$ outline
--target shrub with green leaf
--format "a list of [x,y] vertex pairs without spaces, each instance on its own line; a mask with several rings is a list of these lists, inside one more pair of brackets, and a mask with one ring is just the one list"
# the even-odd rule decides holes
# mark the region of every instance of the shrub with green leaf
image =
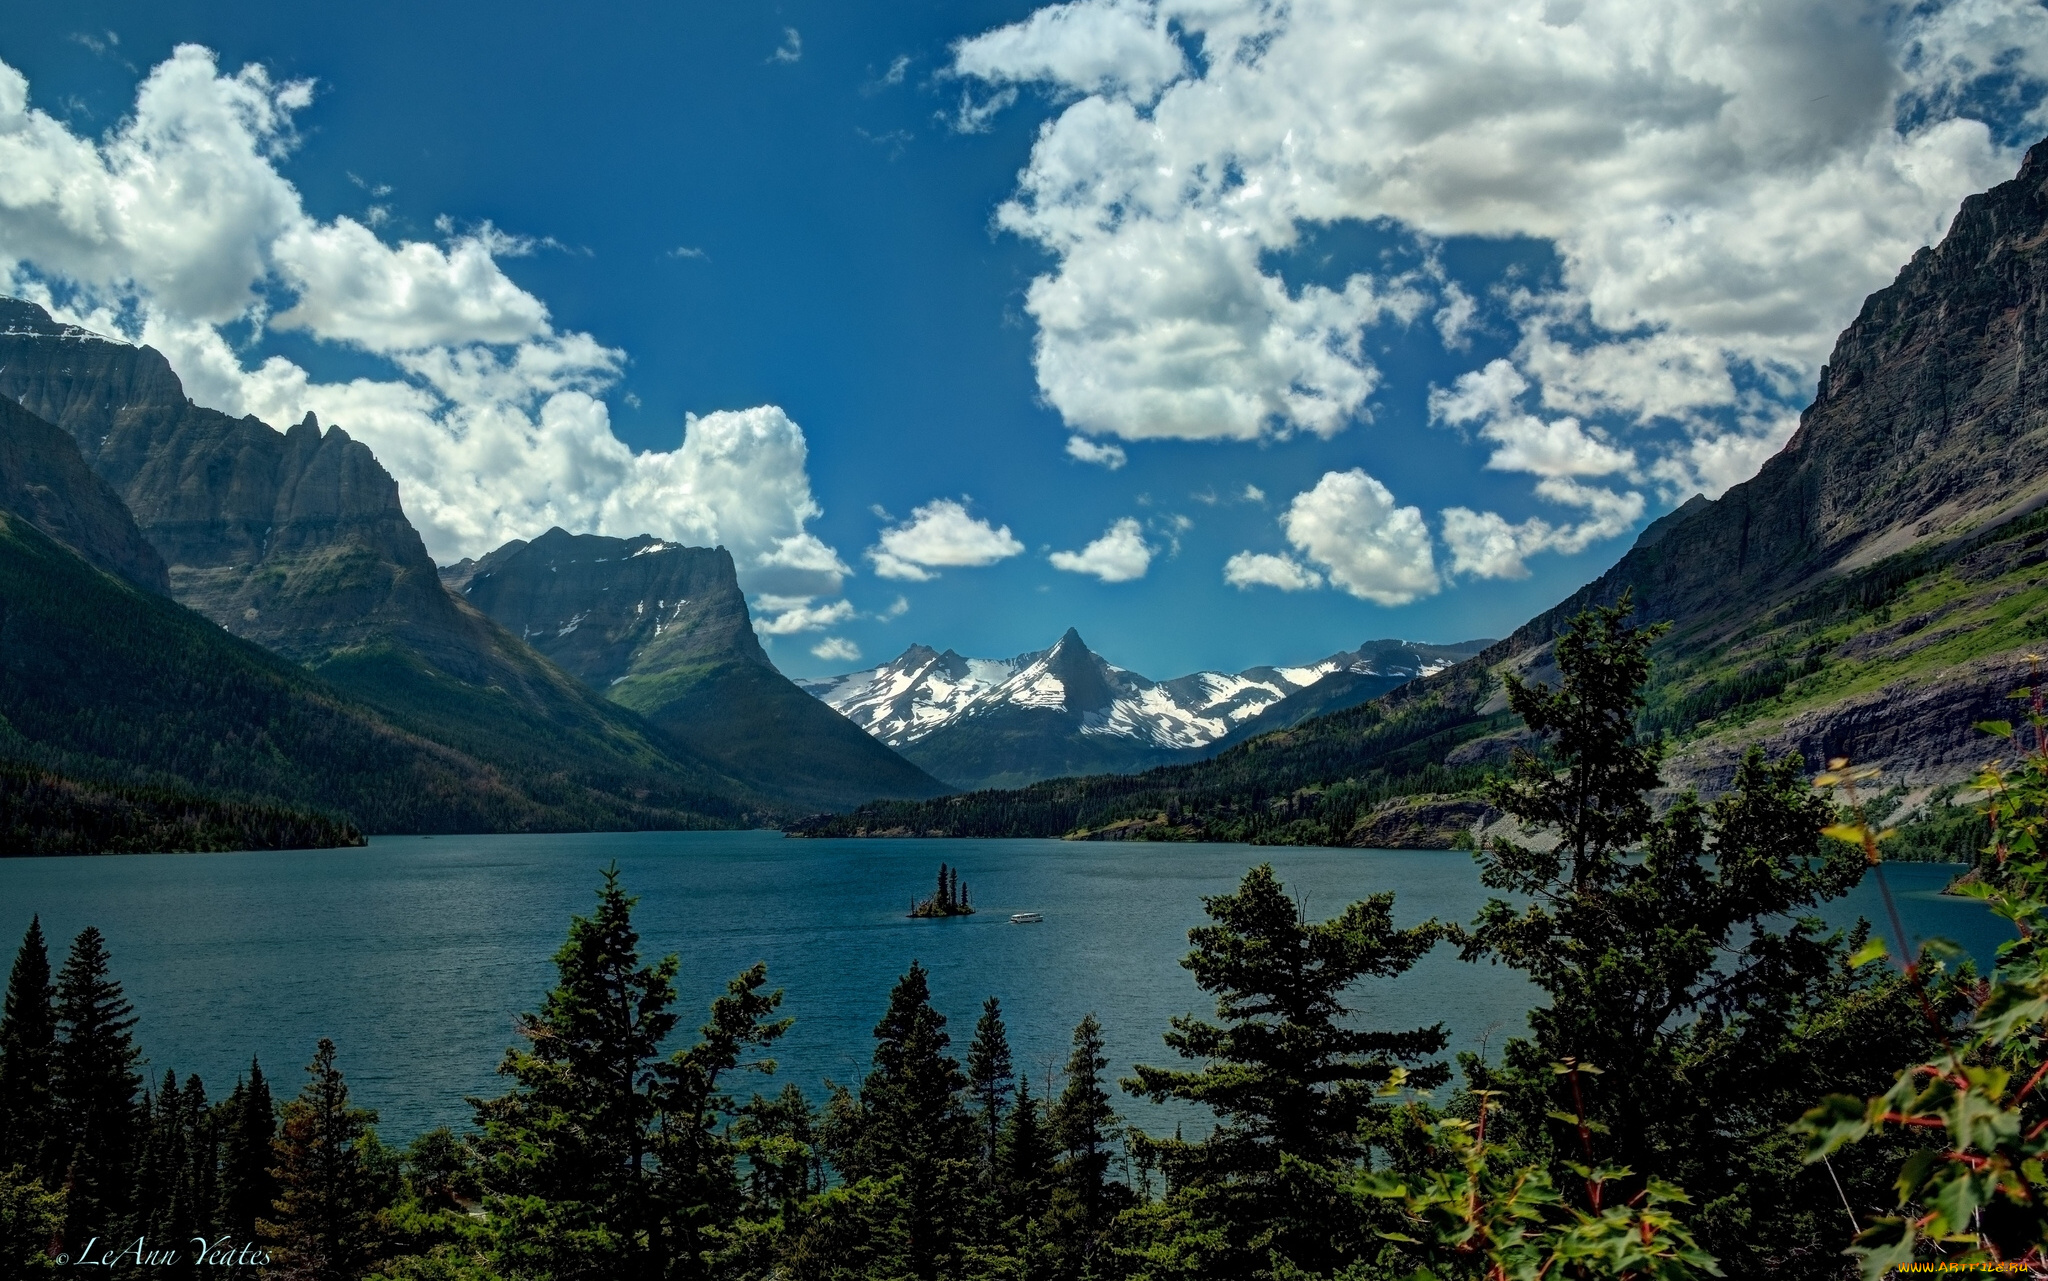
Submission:
[[[2048,1067],[2048,956],[2041,943],[2048,918],[2048,718],[2038,672],[2034,684],[2015,695],[2029,701],[2025,732],[2004,721],[1979,725],[2020,750],[2016,760],[1990,764],[1977,779],[1994,835],[1978,880],[1958,887],[2016,926],[2017,937],[2000,946],[1993,974],[1977,988],[1967,1025],[1944,1038],[1941,1051],[1901,1071],[1891,1089],[1872,1097],[1830,1094],[1799,1125],[1809,1141],[1807,1160],[1817,1161],[1882,1135],[1909,1135],[1918,1141],[1898,1171],[1896,1210],[1865,1226],[1850,1246],[1871,1281],[1917,1259],[1938,1259],[1945,1264],[2022,1264],[2039,1273],[2048,1262],[2048,1103],[2042,1088]],[[1893,916],[1903,970],[1922,996],[1963,958],[1954,945],[1936,941],[1910,953]],[[1857,806],[1854,820],[1829,828],[1829,835],[1860,846],[1875,866],[1883,833],[1873,831]],[[1853,806],[1860,773],[1838,766],[1818,782],[1844,788]],[[1859,962],[1877,961],[1887,950],[1876,943],[1859,952]],[[1929,1020],[1947,1034],[1937,1002],[1927,998]]]

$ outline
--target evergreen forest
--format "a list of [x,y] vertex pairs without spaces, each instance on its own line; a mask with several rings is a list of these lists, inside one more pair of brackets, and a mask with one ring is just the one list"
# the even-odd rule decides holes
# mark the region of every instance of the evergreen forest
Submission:
[[[1378,893],[1314,920],[1265,864],[1211,898],[1182,964],[1214,1003],[1211,1016],[1175,1018],[1147,1061],[1115,1080],[1093,1015],[1075,1026],[1064,1073],[1041,1094],[1014,1061],[999,992],[968,1030],[933,1008],[926,971],[914,962],[876,1003],[872,1066],[817,1097],[775,1079],[775,1045],[791,1026],[764,964],[735,975],[690,1032],[674,959],[643,956],[629,890],[611,869],[553,957],[558,979],[517,1022],[496,1097],[471,1099],[472,1124],[388,1144],[346,1084],[346,1049],[323,1039],[289,1082],[255,1064],[217,1099],[197,1077],[148,1074],[106,940],[88,927],[56,967],[38,922],[20,943],[0,1016],[0,1275],[25,1278],[90,1263],[115,1276],[503,1281],[1260,1279],[1266,1281],[1883,1276],[1928,1265],[2048,1269],[2048,956],[2037,944],[2048,924],[2048,687],[2023,690],[2017,721],[1984,723],[1990,757],[1964,839],[1985,841],[1970,892],[2018,928],[1987,975],[1950,945],[1907,951],[1893,920],[1831,932],[1815,909],[1884,870],[1877,780],[1851,764],[1747,755],[1726,795],[1653,808],[1663,744],[1639,728],[1656,628],[1629,623],[1627,604],[1582,613],[1558,642],[1556,686],[1508,678],[1508,707],[1541,745],[1487,781],[1488,798],[1527,833],[1473,853],[1492,899],[1472,920],[1395,925],[1395,894]],[[1363,982],[1400,981],[1432,949],[1520,971],[1541,995],[1524,1031],[1491,1054],[1448,1057],[1441,1027],[1373,1027],[1361,1009]],[[1159,1135],[1126,1122],[1132,1098],[1179,1104],[1213,1120]]]

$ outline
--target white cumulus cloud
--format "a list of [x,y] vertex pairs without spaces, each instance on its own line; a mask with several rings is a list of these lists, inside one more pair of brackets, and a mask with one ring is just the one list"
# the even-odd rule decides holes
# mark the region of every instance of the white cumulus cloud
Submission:
[[1514,524],[1496,512],[1477,512],[1460,506],[1442,512],[1442,538],[1451,552],[1450,574],[1491,578],[1527,578],[1526,558],[1546,550],[1572,555],[1599,541],[1624,533],[1643,517],[1644,497],[1635,491],[1617,492],[1560,476],[1539,480],[1535,493],[1553,502],[1587,510],[1587,518],[1576,524],[1556,524],[1537,516]]
[[828,661],[851,662],[860,660],[861,652],[857,645],[843,637],[827,636],[809,650],[815,657]]
[[1576,478],[1638,472],[1637,456],[1571,417],[1547,420],[1525,411],[1520,402],[1531,384],[1508,360],[1496,359],[1483,368],[1461,375],[1450,389],[1432,388],[1429,399],[1431,421],[1459,426],[1479,423],[1479,435],[1496,446],[1484,465],[1489,469],[1522,472],[1538,477],[1534,493],[1547,501],[1587,510],[1587,518],[1575,524],[1557,524],[1537,516],[1515,523],[1500,514],[1453,506],[1442,513],[1442,535],[1452,554],[1450,573],[1493,578],[1526,578],[1526,558],[1541,551],[1578,552],[1597,541],[1623,534],[1642,516],[1646,502],[1640,493],[1586,485]]
[[1155,550],[1144,540],[1142,528],[1137,520],[1127,517],[1115,521],[1102,536],[1090,542],[1080,551],[1054,551],[1049,557],[1050,563],[1059,570],[1095,576],[1106,584],[1141,579],[1147,571]]
[[[184,44],[142,80],[133,111],[100,140],[84,138],[30,103],[26,78],[0,63],[0,290],[41,300],[67,318],[157,346],[198,403],[287,425],[311,410],[368,444],[398,480],[407,513],[439,560],[477,554],[552,526],[727,546],[749,592],[835,596],[849,567],[807,527],[821,513],[810,489],[804,433],[776,406],[689,416],[674,450],[636,453],[614,435],[604,400],[626,357],[585,334],[556,330],[543,303],[505,276],[497,260],[535,247],[486,225],[460,234],[443,218],[444,241],[389,243],[361,221],[313,218],[277,163],[295,145],[294,118],[313,102],[310,82],[278,82],[258,65],[225,75],[208,49]],[[289,328],[385,358],[387,374],[324,384],[282,356],[249,368],[221,331],[230,323]]]
[[809,596],[787,597],[765,594],[756,599],[755,604],[763,613],[753,621],[756,632],[768,636],[792,635],[809,631],[820,631],[851,618],[855,612],[851,603],[842,598],[814,607]]
[[[1386,486],[1360,469],[1326,472],[1314,487],[1295,496],[1279,520],[1286,537],[1300,557],[1242,552],[1226,561],[1225,580],[1241,588],[1260,584],[1291,591],[1317,587],[1324,581],[1356,597],[1389,606],[1403,605],[1441,590],[1431,539],[1419,507],[1399,505]],[[1304,566],[1302,560],[1320,567],[1321,574]]]
[[1322,586],[1323,580],[1320,574],[1287,555],[1244,551],[1233,555],[1225,562],[1224,577],[1226,582],[1242,590],[1255,586],[1269,586],[1285,591],[1309,590]]
[[1036,83],[1065,103],[1041,130],[999,225],[1047,249],[1055,263],[1027,292],[1040,390],[1073,428],[1109,436],[1249,439],[1301,430],[1325,435],[1365,416],[1378,375],[1363,337],[1374,324],[1431,315],[1447,348],[1457,348],[1474,321],[1475,296],[1433,275],[1291,287],[1277,264],[1309,228],[1351,219],[1430,237],[1530,237],[1554,247],[1562,270],[1556,287],[1512,300],[1506,318],[1521,328],[1514,358],[1552,414],[1663,423],[1637,455],[1680,454],[1708,469],[1746,466],[1757,450],[1708,440],[1719,431],[1757,438],[1741,400],[1745,383],[1796,410],[1837,332],[1919,246],[1938,236],[1962,197],[2011,175],[2018,157],[2000,138],[2041,134],[2047,118],[2048,50],[2048,8],[2019,0],[1937,0],[1889,9],[1850,0],[1442,0],[1071,0],[956,45],[952,70],[994,87]]
[[1078,461],[1099,465],[1111,470],[1119,469],[1128,461],[1125,451],[1117,444],[1097,442],[1080,435],[1071,435],[1066,446],[1066,453]]
[[989,521],[970,515],[963,503],[950,499],[939,499],[914,509],[910,521],[881,530],[877,544],[866,552],[879,576],[910,581],[926,581],[937,576],[933,571],[938,568],[985,566],[1021,553],[1025,549],[1006,526],[994,527]]
[[1068,3],[1040,9],[1025,20],[961,42],[954,46],[954,71],[993,82],[1050,82],[1087,93],[1116,87],[1146,99],[1184,72],[1184,56],[1166,28],[1166,16],[1143,0],[1105,0],[1099,3]]

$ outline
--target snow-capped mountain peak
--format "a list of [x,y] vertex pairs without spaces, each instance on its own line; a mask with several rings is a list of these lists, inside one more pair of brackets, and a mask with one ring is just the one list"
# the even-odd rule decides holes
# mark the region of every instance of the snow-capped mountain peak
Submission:
[[1156,749],[1197,749],[1214,743],[1283,698],[1340,671],[1407,677],[1424,675],[1456,660],[1431,654],[1437,647],[1382,640],[1311,663],[1284,667],[1263,666],[1236,673],[1201,671],[1160,683],[1113,665],[1091,651],[1071,627],[1052,647],[1006,659],[974,659],[916,644],[880,667],[797,684],[893,747],[903,748],[949,726],[964,725],[1000,709],[1028,709],[1063,714],[1081,736],[1118,738]]

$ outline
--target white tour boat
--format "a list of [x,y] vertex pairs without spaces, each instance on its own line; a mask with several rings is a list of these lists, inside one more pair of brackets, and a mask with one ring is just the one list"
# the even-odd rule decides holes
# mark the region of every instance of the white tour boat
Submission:
[[1041,913],[1034,911],[1014,913],[1010,918],[1010,922],[1014,924],[1040,923],[1044,920]]

